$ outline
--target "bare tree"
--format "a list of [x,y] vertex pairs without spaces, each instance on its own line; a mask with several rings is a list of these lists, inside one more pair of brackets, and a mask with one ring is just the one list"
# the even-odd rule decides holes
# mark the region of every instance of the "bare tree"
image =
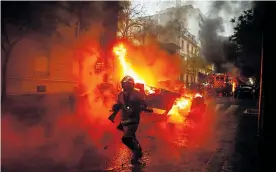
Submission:
[[120,4],[123,9],[120,13],[119,16],[119,20],[118,29],[121,38],[131,39],[138,35],[136,34],[139,33],[140,33],[148,28],[149,24],[149,18],[145,16],[144,10],[143,6],[139,4],[134,6],[131,6],[131,2],[129,1],[121,1]]

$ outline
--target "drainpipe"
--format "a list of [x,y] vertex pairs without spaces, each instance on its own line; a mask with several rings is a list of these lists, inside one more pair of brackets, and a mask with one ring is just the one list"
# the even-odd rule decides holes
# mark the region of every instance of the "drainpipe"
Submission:
[[263,104],[264,106],[263,97],[263,36],[262,34],[261,55],[260,77],[259,96],[259,105],[258,110],[259,108],[258,119],[258,135],[259,137],[262,133],[263,129]]

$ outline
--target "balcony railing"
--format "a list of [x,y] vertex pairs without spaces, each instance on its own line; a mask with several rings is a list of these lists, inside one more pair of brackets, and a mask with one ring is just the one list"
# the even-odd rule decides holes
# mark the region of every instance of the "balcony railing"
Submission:
[[160,35],[159,33],[158,38],[158,39],[160,42],[167,43],[172,43],[178,46],[179,46],[179,39],[172,37],[174,36],[170,37],[167,35]]

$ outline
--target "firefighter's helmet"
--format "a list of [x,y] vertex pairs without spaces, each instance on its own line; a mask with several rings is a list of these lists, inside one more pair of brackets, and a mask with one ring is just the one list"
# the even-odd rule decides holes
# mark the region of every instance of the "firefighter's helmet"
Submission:
[[123,89],[126,90],[134,89],[134,85],[135,85],[134,79],[130,76],[126,75],[128,76],[126,76],[122,79],[121,84]]

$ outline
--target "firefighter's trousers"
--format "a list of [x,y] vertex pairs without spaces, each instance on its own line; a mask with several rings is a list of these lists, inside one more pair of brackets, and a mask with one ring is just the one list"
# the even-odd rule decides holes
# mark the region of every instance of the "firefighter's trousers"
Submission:
[[123,133],[122,142],[132,151],[133,155],[132,157],[132,161],[136,161],[140,159],[142,156],[142,149],[137,139],[136,138],[136,133],[138,126],[138,124],[131,124],[129,125],[123,125]]

